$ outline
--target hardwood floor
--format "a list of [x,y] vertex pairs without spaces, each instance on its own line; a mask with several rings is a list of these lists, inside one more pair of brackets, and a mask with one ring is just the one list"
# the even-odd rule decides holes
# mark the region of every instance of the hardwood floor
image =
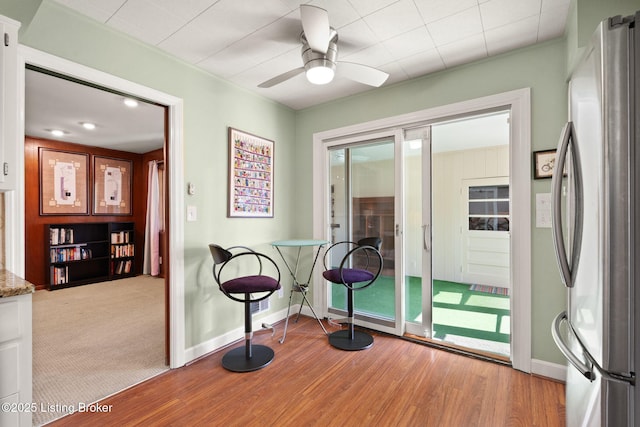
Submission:
[[[54,422],[51,426],[188,426],[289,426],[485,426],[537,426],[552,427],[565,425],[564,384],[526,374],[509,367],[458,355],[387,335],[376,334],[373,347],[365,351],[347,352],[332,348],[314,319],[302,317],[298,323],[290,322],[285,344],[278,343],[283,327],[276,327],[276,337],[258,333],[253,342],[270,345],[275,351],[275,360],[267,367],[251,373],[231,373],[221,366],[223,350],[204,357],[185,367],[167,372],[100,402],[100,408],[108,412],[78,412]],[[326,325],[330,332],[336,328]]]

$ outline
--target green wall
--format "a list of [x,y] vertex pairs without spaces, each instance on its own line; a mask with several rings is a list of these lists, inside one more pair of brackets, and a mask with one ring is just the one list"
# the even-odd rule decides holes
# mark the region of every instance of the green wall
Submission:
[[[401,83],[298,112],[296,138],[301,144],[297,146],[299,194],[305,195],[302,205],[312,204],[311,193],[302,189],[312,188],[311,175],[308,171],[312,170],[312,137],[314,133],[344,126],[407,113],[527,87],[531,87],[532,151],[555,148],[561,128],[567,117],[566,107],[565,46],[561,39],[547,43],[424,77]],[[563,309],[565,298],[553,255],[550,229],[532,228],[533,259],[532,298],[532,356],[537,359],[563,364],[562,357],[557,350],[549,333],[552,317]],[[297,218],[296,228],[301,232],[312,229],[312,219],[310,213]],[[550,192],[549,180],[532,181],[532,198],[538,192]]]
[[[173,58],[152,47],[143,44],[73,12],[53,2],[44,0],[32,19],[28,19],[32,4],[25,3],[25,9],[21,9],[22,1],[1,0],[0,13],[17,20],[27,15],[28,24],[21,29],[20,43],[184,99],[184,181],[194,183],[198,193],[193,196],[185,195],[185,205],[195,205],[198,210],[198,221],[184,223],[185,245],[185,282],[186,348],[193,346],[243,325],[243,311],[239,304],[224,297],[213,280],[211,272],[212,263],[208,243],[217,242],[224,246],[244,244],[276,254],[268,243],[277,239],[292,237],[293,205],[291,198],[295,177],[289,165],[294,163],[295,115],[293,110],[242,89]],[[275,141],[275,217],[271,219],[230,219],[226,217],[227,183],[227,126],[234,127]],[[272,309],[286,308],[287,299],[272,298]]]

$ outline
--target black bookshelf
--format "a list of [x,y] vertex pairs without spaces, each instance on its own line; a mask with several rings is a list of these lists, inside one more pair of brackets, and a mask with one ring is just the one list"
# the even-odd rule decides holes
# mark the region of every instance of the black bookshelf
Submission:
[[113,222],[105,223],[49,224],[45,230],[48,236],[45,253],[47,257],[45,277],[48,290],[52,290],[65,288],[116,279],[135,275],[135,259],[134,222]]

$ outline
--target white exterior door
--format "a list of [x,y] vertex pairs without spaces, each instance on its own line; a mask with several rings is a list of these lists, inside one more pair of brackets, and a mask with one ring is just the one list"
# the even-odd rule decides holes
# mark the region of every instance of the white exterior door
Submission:
[[510,218],[509,177],[463,180],[462,193],[462,209],[465,214],[461,229],[462,251],[462,263],[461,274],[463,283],[500,287],[505,288],[510,288]]

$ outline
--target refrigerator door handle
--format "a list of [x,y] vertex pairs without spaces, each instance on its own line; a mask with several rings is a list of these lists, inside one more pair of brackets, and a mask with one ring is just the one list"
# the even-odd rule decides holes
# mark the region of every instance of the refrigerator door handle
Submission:
[[564,311],[556,316],[552,324],[552,336],[557,346],[566,358],[579,372],[589,380],[592,381],[596,378],[593,369],[581,360],[572,352],[567,343],[566,344],[560,331],[560,327],[563,322],[567,323],[569,332],[575,335],[575,334],[569,323],[566,311]]
[[[574,286],[573,275],[578,263],[582,238],[583,208],[583,186],[578,148],[575,142],[575,131],[572,122],[567,122],[563,130],[558,146],[552,180],[552,233],[556,257],[564,285],[570,288]],[[574,192],[575,196],[575,214],[573,228],[572,258],[570,263],[567,255],[567,251],[564,242],[564,234],[562,228],[562,193],[563,173],[555,173],[564,170],[570,146],[572,155],[572,175],[575,182]]]
[[[566,310],[557,315],[552,324],[552,336],[557,346],[570,363],[584,376],[592,382],[596,379],[594,368],[598,371],[603,378],[607,380],[628,384],[635,385],[635,373],[618,373],[608,371],[601,367],[589,352],[576,333],[568,319]],[[560,327],[563,322],[567,324],[567,330],[569,334],[573,335],[576,341],[579,345],[586,360],[586,363],[581,360],[573,353],[564,339],[560,331]]]

